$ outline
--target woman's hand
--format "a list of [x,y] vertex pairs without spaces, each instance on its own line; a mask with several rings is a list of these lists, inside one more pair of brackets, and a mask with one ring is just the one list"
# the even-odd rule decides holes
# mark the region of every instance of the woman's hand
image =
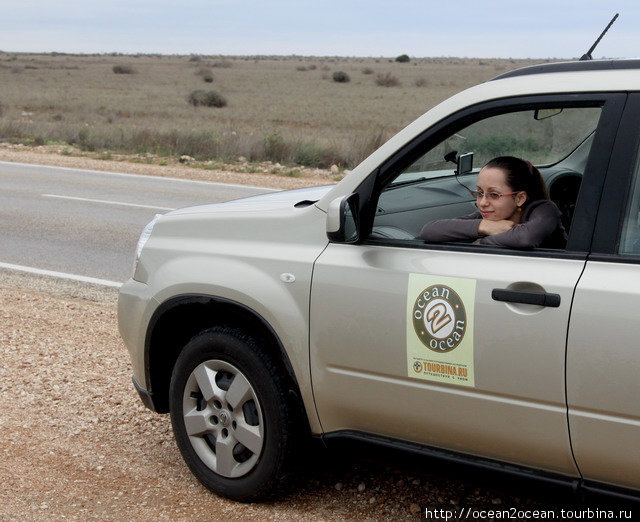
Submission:
[[505,232],[509,230],[515,226],[515,222],[508,220],[492,220],[482,219],[478,227],[478,231],[479,235],[489,236],[499,234]]

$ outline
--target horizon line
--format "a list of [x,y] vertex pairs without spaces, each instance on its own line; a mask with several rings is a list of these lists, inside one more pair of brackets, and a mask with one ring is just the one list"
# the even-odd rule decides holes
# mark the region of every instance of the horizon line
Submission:
[[[441,55],[437,56],[415,56],[404,53],[396,56],[388,55],[369,55],[365,56],[353,55],[331,55],[295,54],[230,54],[200,53],[196,52],[184,53],[140,52],[121,52],[117,51],[85,52],[47,51],[11,51],[0,49],[0,54],[11,55],[39,55],[62,56],[125,56],[134,57],[145,56],[152,57],[156,56],[177,57],[227,58],[327,58],[381,59],[394,59],[398,56],[406,54],[412,59],[457,59],[480,60],[520,60],[524,61],[541,60],[551,60],[556,61],[563,60],[574,61],[580,57],[530,57],[526,58],[509,56],[501,57]],[[601,60],[622,59],[624,58],[600,57],[593,60]]]

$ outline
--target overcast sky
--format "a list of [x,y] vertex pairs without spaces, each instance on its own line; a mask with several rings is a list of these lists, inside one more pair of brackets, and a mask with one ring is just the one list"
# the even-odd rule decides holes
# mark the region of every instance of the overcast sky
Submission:
[[312,2],[289,0],[106,0],[0,0],[0,50],[7,52],[134,53],[255,55],[259,54],[337,56],[395,56],[404,53],[417,57],[438,56],[540,58],[569,58],[581,56],[591,45],[615,13],[621,14],[594,53],[594,57],[638,57],[640,53],[640,2],[636,0],[535,0],[531,1],[509,0],[316,0]]

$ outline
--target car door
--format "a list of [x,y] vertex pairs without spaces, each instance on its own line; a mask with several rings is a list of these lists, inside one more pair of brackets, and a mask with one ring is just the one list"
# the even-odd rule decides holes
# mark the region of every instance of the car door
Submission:
[[[570,447],[566,414],[565,375],[566,334],[575,286],[584,268],[594,218],[586,203],[599,196],[602,180],[624,96],[593,95],[587,99],[548,97],[507,100],[478,106],[441,124],[443,128],[431,129],[378,170],[375,186],[385,186],[385,172],[390,178],[416,158],[440,145],[444,134],[452,137],[457,129],[501,112],[505,113],[562,103],[598,105],[602,111],[584,173],[580,197],[566,250],[516,251],[470,245],[428,245],[416,240],[370,238],[360,244],[331,243],[315,263],[311,297],[310,352],[314,396],[323,431],[338,435],[367,433],[389,440],[409,441],[436,448],[520,464],[571,475],[577,474]],[[444,204],[430,207],[429,215],[436,216],[440,208],[445,214],[465,203],[449,196],[456,191],[453,180],[449,189],[438,188]],[[405,197],[407,208],[396,211],[400,221],[424,209],[416,208],[414,197]],[[359,194],[374,201],[380,214],[384,193]],[[528,304],[530,298],[540,299],[539,304]]]
[[634,94],[629,97],[609,169],[597,220],[592,252],[576,290],[568,337],[567,358],[567,390],[569,422],[573,449],[578,467],[587,485],[594,482],[640,489],[640,324],[637,319],[640,308],[640,167],[638,118],[640,114],[640,95]]

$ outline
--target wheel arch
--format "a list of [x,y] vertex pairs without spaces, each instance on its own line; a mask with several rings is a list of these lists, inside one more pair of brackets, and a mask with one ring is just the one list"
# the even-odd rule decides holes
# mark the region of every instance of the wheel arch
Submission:
[[186,294],[173,297],[162,303],[154,312],[149,323],[145,340],[145,371],[147,378],[147,388],[150,392],[154,410],[159,413],[169,413],[169,385],[172,372],[179,354],[190,339],[203,330],[217,326],[224,326],[238,328],[262,341],[261,345],[283,369],[288,378],[291,390],[297,397],[301,408],[303,408],[299,384],[288,355],[280,339],[269,323],[259,314],[243,304],[224,298],[201,294]]

